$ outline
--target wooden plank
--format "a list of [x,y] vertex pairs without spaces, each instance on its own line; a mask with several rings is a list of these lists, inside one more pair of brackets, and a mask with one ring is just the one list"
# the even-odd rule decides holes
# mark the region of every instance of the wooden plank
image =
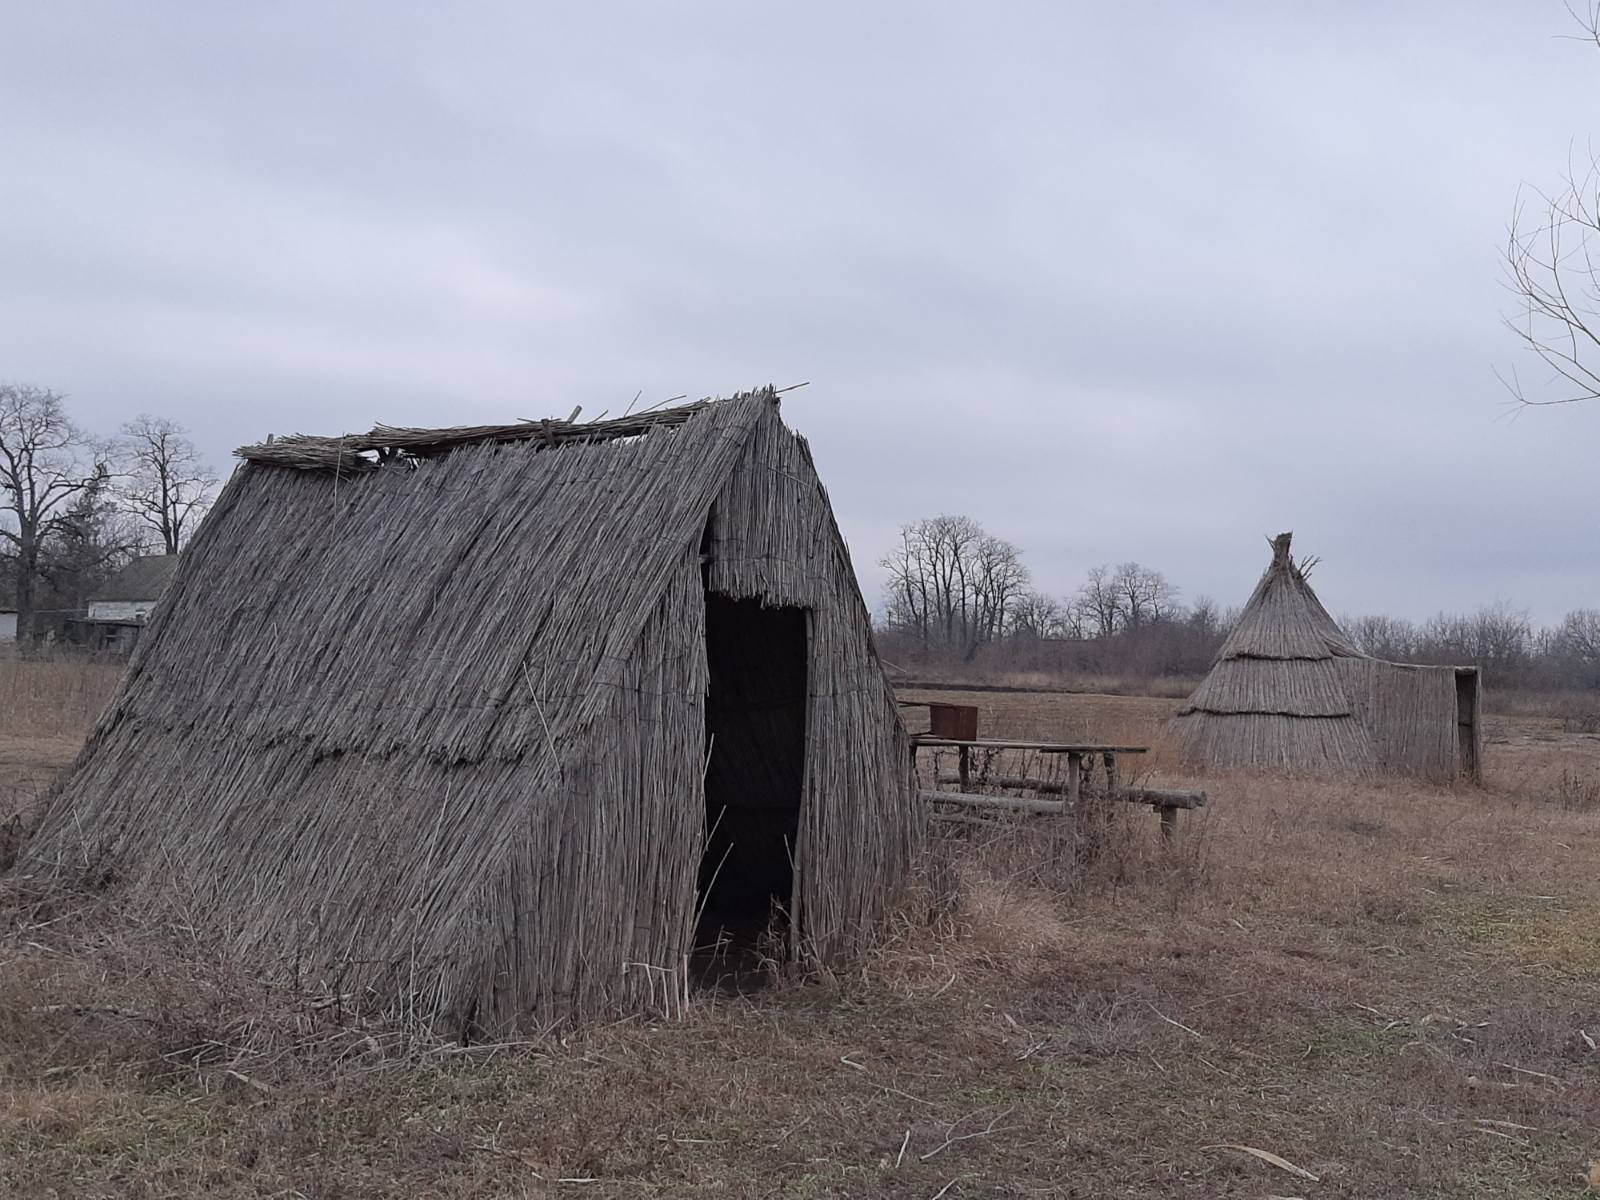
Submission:
[[1021,740],[976,739],[958,740],[926,736],[917,736],[913,740],[918,748],[956,748],[963,746],[979,749],[1013,749],[1032,750],[1048,753],[1077,754],[1146,754],[1149,748],[1140,746],[1116,746]]

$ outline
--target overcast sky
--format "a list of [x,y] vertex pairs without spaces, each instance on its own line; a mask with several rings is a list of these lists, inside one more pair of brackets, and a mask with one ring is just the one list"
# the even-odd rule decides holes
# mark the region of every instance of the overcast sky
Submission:
[[1496,365],[1540,377],[1506,333],[1499,254],[1519,183],[1555,184],[1571,149],[1599,131],[1600,53],[1573,41],[1560,0],[1409,3],[671,4],[94,4],[5,2],[0,90],[0,376],[65,391],[80,423],[105,432],[141,409],[180,419],[215,459],[270,432],[321,432],[623,410],[638,391],[649,401],[811,381],[784,401],[787,421],[810,439],[871,599],[898,524],[959,511],[1021,546],[1041,588],[1067,593],[1092,564],[1134,559],[1163,570],[1190,596],[1242,601],[1268,558],[1262,536],[1293,528],[1329,608],[1420,617],[1507,598],[1544,620],[1600,601],[1600,408],[1508,413]]

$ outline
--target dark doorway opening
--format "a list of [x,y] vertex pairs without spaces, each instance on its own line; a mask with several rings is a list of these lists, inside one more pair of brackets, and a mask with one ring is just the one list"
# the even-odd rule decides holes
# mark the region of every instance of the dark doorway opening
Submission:
[[794,607],[765,607],[758,601],[706,593],[706,645],[709,673],[706,709],[705,848],[699,874],[696,956],[703,982],[740,985],[764,963],[783,959],[794,890],[794,857],[805,774],[809,636],[807,610]]
[[1457,669],[1455,677],[1457,702],[1458,764],[1460,775],[1474,782],[1481,781],[1480,746],[1481,687],[1479,673],[1475,668]]

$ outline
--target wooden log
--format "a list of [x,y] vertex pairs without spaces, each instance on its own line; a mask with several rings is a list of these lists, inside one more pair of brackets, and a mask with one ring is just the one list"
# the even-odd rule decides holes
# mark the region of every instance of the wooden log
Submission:
[[[1010,775],[979,774],[972,782],[980,786],[1004,788],[1029,789],[1048,795],[1068,794],[1070,803],[1070,789],[1066,780],[1048,780],[1024,776]],[[939,784],[960,783],[959,773],[945,770],[938,775]]]
[[1041,815],[1059,815],[1068,810],[1063,802],[1014,797],[981,795],[965,793],[934,791],[923,791],[920,796],[924,802],[987,810],[1004,810]]
[[[1157,808],[1189,809],[1203,807],[1207,804],[1207,794],[1202,790],[1156,788],[1133,785],[1120,788],[1117,799],[1135,803],[1147,803]],[[1045,795],[1065,795],[1067,804],[1075,803],[1076,799],[1072,775],[1065,780],[1049,780],[1025,776],[1001,775],[979,776],[976,783],[995,787],[1032,790]],[[959,774],[945,770],[938,777],[939,784],[960,783]]]
[[1204,807],[1209,803],[1206,791],[1195,789],[1169,789],[1135,786],[1130,786],[1121,789],[1120,798],[1139,803],[1148,803],[1157,808],[1169,808],[1190,809]]

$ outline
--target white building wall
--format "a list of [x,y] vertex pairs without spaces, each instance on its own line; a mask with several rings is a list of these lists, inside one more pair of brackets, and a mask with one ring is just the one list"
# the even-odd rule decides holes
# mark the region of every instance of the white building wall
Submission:
[[100,601],[92,602],[88,605],[87,616],[89,620],[127,620],[146,617],[155,604],[154,600],[142,600],[138,601]]

